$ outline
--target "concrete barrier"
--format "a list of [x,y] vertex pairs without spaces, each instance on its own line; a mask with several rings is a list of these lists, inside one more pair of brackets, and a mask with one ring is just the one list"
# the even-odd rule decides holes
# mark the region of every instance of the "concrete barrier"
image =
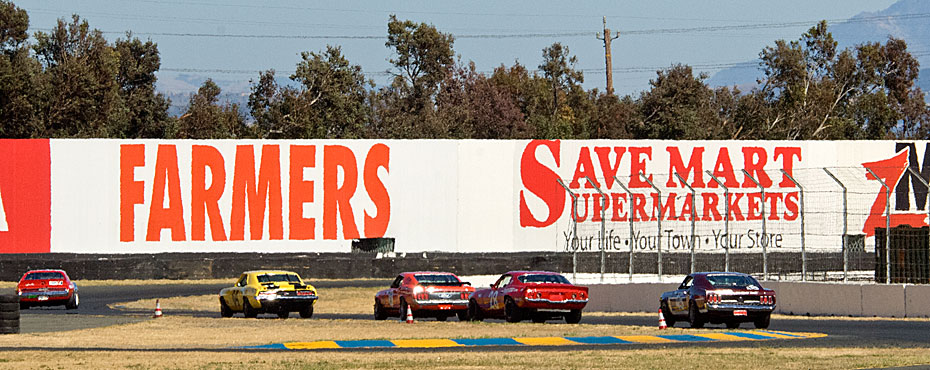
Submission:
[[630,284],[604,284],[588,285],[590,298],[585,310],[591,311],[624,312],[651,312],[657,310],[660,295],[664,292],[676,289],[679,284],[675,283],[634,283]]
[[905,290],[904,285],[898,284],[875,284],[873,285],[868,284],[861,285],[862,289],[861,299],[862,305],[862,316],[895,317],[905,317]]
[[[795,315],[889,317],[930,317],[930,286],[891,284],[851,284],[816,282],[769,282],[763,282],[764,287],[776,290],[777,300],[776,313]],[[592,311],[617,312],[652,312],[657,309],[659,296],[663,292],[675,289],[678,284],[660,283],[632,283],[628,284],[601,284],[589,285],[590,300],[585,310]]]
[[797,315],[826,315],[859,316],[863,315],[861,285],[857,284],[844,284],[797,282],[763,282],[763,286],[776,291],[776,312]]
[[930,317],[930,290],[930,286],[924,285],[905,285],[905,317]]

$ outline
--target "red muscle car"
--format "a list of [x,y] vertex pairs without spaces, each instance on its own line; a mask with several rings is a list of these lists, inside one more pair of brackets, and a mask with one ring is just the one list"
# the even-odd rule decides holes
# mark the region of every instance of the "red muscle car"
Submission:
[[405,272],[398,275],[389,288],[375,293],[374,316],[376,320],[383,320],[390,316],[405,316],[408,308],[412,310],[414,317],[434,317],[440,321],[445,321],[449,316],[457,315],[460,321],[466,320],[468,298],[475,289],[467,282],[462,282],[456,275],[446,272]]
[[65,271],[61,270],[31,270],[24,274],[17,286],[17,293],[20,299],[20,305],[21,309],[26,309],[32,306],[49,306],[64,305],[66,309],[77,309],[79,304],[78,288],[70,279]]
[[470,320],[481,320],[485,318],[503,318],[509,322],[518,322],[528,318],[537,323],[553,318],[564,318],[567,323],[577,323],[581,321],[582,310],[588,301],[588,288],[571,284],[567,279],[558,273],[541,271],[514,271],[503,274],[489,289],[478,289],[469,300],[468,312]]

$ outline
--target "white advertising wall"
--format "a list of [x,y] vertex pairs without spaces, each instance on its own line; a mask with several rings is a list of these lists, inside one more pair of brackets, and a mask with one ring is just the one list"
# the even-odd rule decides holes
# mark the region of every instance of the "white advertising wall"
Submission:
[[[602,213],[609,251],[645,250],[686,251],[693,242],[699,251],[752,251],[764,244],[779,251],[816,250],[839,250],[843,205],[840,182],[847,187],[847,233],[865,235],[865,248],[874,248],[874,228],[886,225],[883,181],[890,189],[891,225],[927,226],[926,191],[906,168],[911,167],[927,180],[927,142],[859,141],[830,142],[686,141],[605,140],[601,141],[349,140],[0,140],[0,152],[10,160],[0,166],[0,253],[46,252],[75,253],[237,252],[348,252],[354,238],[395,237],[395,251],[493,252],[599,250]],[[572,221],[572,196],[575,201],[577,228]],[[695,238],[691,239],[692,209],[695,216]],[[802,240],[802,218],[806,232]]]

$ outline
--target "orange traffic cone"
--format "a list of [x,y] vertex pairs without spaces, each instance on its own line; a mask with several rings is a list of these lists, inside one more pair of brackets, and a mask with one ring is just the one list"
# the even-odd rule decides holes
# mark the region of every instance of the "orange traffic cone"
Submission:
[[156,305],[154,313],[153,318],[157,318],[162,317],[163,314],[161,309],[159,300],[157,298],[156,303]]
[[414,323],[414,320],[412,310],[409,305],[408,307],[407,305],[406,319],[406,323],[410,324]]
[[662,312],[661,307],[658,311],[659,318],[658,329],[662,330],[667,328],[667,325]]

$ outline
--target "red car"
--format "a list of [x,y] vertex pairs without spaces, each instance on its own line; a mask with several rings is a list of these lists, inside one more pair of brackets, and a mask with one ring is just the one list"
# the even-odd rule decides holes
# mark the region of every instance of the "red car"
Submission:
[[440,321],[445,321],[449,316],[457,315],[460,321],[466,320],[468,298],[475,289],[467,282],[462,282],[456,275],[446,272],[405,272],[398,275],[392,283],[389,289],[382,290],[375,294],[374,314],[375,320],[383,320],[390,316],[405,316],[408,306],[412,311],[414,317],[434,317]]
[[64,305],[66,309],[77,309],[79,305],[78,287],[72,282],[65,271],[61,270],[31,270],[24,274],[17,286],[17,293],[20,299],[20,305],[21,309],[26,309],[32,306],[51,306]]
[[701,272],[688,275],[676,290],[663,293],[658,302],[668,326],[673,326],[676,321],[688,321],[693,328],[701,328],[707,322],[718,324],[723,323],[729,328],[738,328],[742,322],[753,322],[756,328],[766,329],[770,324],[770,317],[776,306],[776,295],[774,290],[764,288],[756,279],[747,274],[732,272]]
[[577,323],[581,321],[582,311],[588,301],[588,288],[571,284],[567,279],[558,273],[541,271],[514,271],[503,274],[489,289],[478,289],[472,296],[469,302],[468,312],[470,320],[481,320],[485,318],[503,318],[509,322],[518,322],[528,318],[537,323],[553,318],[564,318],[567,323]]

